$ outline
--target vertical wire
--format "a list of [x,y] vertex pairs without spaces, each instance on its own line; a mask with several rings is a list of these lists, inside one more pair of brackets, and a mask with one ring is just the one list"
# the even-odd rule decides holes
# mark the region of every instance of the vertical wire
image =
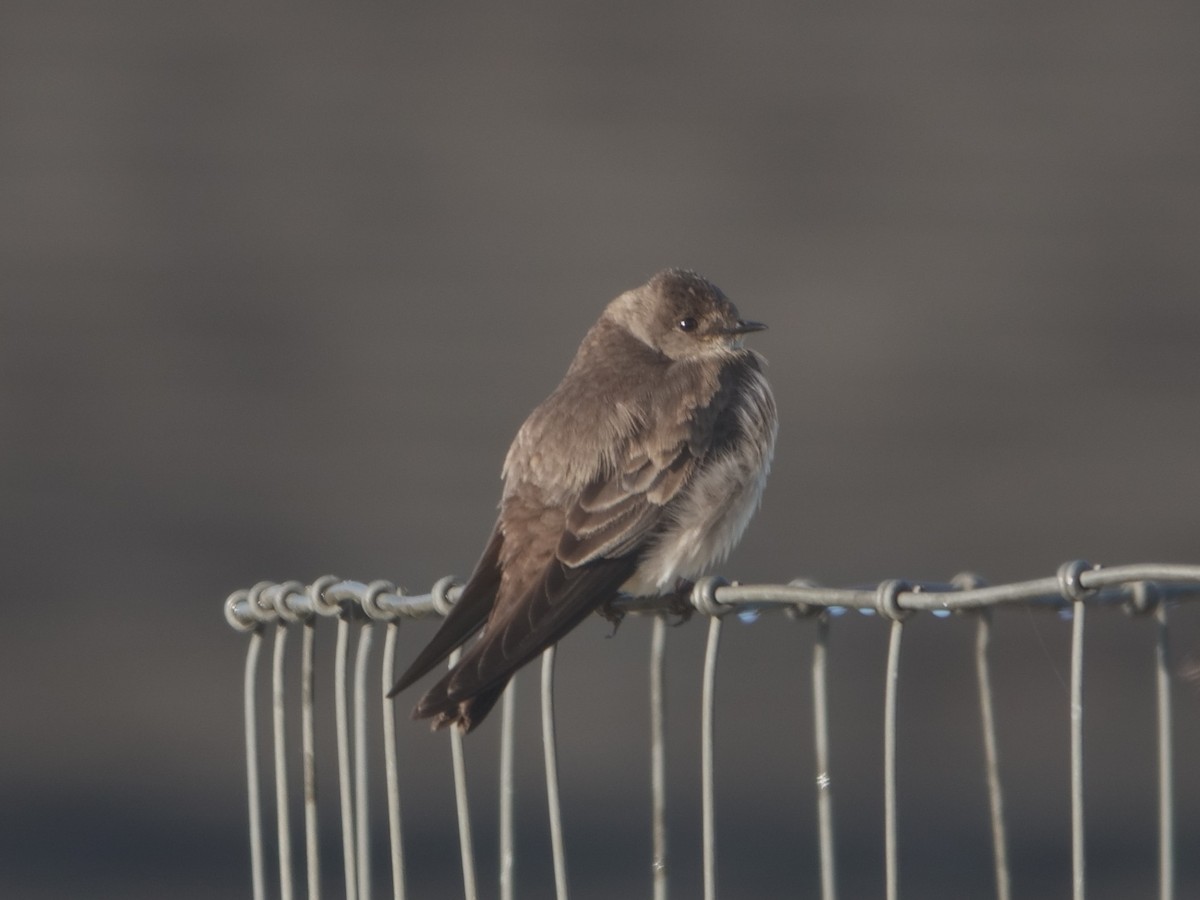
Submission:
[[[460,844],[465,900],[477,900],[477,886],[473,845],[471,832],[462,731],[454,725],[450,729],[450,737]],[[449,656],[449,667],[453,668],[458,661],[462,650],[457,649]]]
[[1158,727],[1159,807],[1159,859],[1161,900],[1173,900],[1175,894],[1174,849],[1173,767],[1172,736],[1173,732],[1167,614],[1165,603],[1160,601],[1155,611],[1157,627],[1156,660],[1157,711]]
[[277,833],[281,900],[292,900],[294,893],[289,815],[285,715],[284,666],[288,623],[281,619],[277,622],[274,634],[272,676],[272,702]]
[[260,794],[255,686],[258,663],[262,642],[262,630],[260,625],[251,634],[245,665],[244,680],[244,712],[250,842],[253,894],[254,900],[265,900],[266,896],[263,839],[263,827]]
[[311,617],[303,623],[301,670],[301,708],[303,785],[304,789],[307,890],[309,900],[319,900],[321,887],[315,755],[314,695],[315,680],[314,655],[315,617]]
[[722,621],[720,617],[713,615],[710,619],[703,674],[701,739],[702,769],[703,859],[704,900],[717,900],[716,868],[715,803],[714,774],[714,731],[716,671]]
[[385,771],[389,833],[389,844],[394,900],[405,900],[405,869],[403,853],[401,808],[399,788],[395,707],[395,699],[386,697],[395,680],[394,671],[396,642],[399,628],[398,621],[392,620],[386,627],[381,679],[382,693],[382,722],[384,738]]
[[344,612],[338,620],[335,649],[335,712],[344,874],[346,889],[346,900],[358,900],[354,822],[351,780],[350,739],[346,678],[349,623],[349,612]]
[[659,615],[654,617],[652,629],[650,661],[651,763],[653,900],[668,900],[665,749],[665,639],[667,626],[665,616]]
[[976,652],[976,668],[982,724],[993,850],[997,900],[1009,900],[1011,895],[1002,789],[999,770],[998,753],[988,652],[990,641],[991,613],[985,609],[979,613],[977,621]]
[[369,620],[361,624],[356,651],[354,678],[354,755],[356,834],[359,899],[370,900],[371,884],[369,819],[366,677],[373,635],[373,623]]
[[885,837],[886,893],[887,900],[898,900],[897,797],[896,772],[896,721],[899,661],[903,624],[899,619],[893,619],[891,627],[887,663],[885,699],[884,752],[885,778]]
[[568,887],[559,791],[553,687],[556,646],[552,645],[542,653],[541,706],[547,797],[557,900],[568,900]]
[[815,750],[817,774],[817,805],[818,817],[821,894],[823,900],[836,900],[836,875],[832,813],[832,785],[830,771],[827,678],[827,657],[829,621],[827,614],[818,616],[812,663],[812,677]]
[[503,694],[501,712],[499,811],[500,818],[499,831],[499,884],[501,900],[515,900],[515,805],[514,801],[515,767],[515,712],[517,676],[513,676]]
[[1086,605],[1082,602],[1076,602],[1072,604],[1073,618],[1070,679],[1071,765],[1072,864],[1074,900],[1084,900],[1085,894],[1084,798],[1083,793],[1083,642]]

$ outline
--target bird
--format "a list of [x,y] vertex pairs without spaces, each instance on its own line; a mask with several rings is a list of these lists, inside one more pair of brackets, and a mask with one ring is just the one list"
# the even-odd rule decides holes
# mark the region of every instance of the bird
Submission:
[[777,407],[764,373],[765,359],[744,345],[744,337],[767,326],[743,319],[734,303],[712,282],[693,271],[673,267],[613,299],[586,334],[561,383],[525,420],[506,454],[498,518],[479,561],[441,625],[387,695],[393,697],[417,681],[481,631],[452,668],[418,701],[412,717],[432,720],[432,729],[454,726],[467,734],[483,721],[517,671],[618,595],[657,596],[674,593],[725,559],[757,510],[771,465],[777,431]]

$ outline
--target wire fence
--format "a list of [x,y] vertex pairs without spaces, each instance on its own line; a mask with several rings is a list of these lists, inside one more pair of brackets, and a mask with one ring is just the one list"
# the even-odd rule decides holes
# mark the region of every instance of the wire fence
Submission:
[[[1054,577],[990,587],[973,575],[960,575],[947,584],[886,581],[871,589],[835,589],[799,580],[789,584],[739,585],[711,577],[695,584],[690,605],[709,622],[701,688],[701,766],[703,897],[718,898],[714,741],[718,664],[724,618],[731,613],[748,616],[774,610],[816,619],[812,673],[817,832],[821,897],[828,900],[838,897],[828,697],[828,640],[831,618],[846,609],[871,610],[890,623],[884,696],[884,834],[886,897],[899,898],[900,877],[897,838],[897,685],[905,622],[918,613],[970,612],[976,616],[975,665],[989,805],[995,893],[998,900],[1011,900],[1011,877],[989,658],[992,610],[1006,605],[1055,609],[1072,618],[1069,682],[1072,897],[1085,898],[1084,759],[1084,672],[1085,626],[1089,610],[1112,605],[1156,620],[1154,653],[1157,733],[1158,885],[1159,900],[1174,900],[1176,863],[1169,610],[1200,598],[1200,565],[1141,564],[1104,568],[1079,561],[1063,564]],[[224,607],[228,624],[250,636],[245,666],[244,698],[251,868],[254,900],[270,897],[261,775],[266,758],[274,772],[277,896],[292,900],[297,893],[291,835],[284,660],[289,634],[301,633],[300,695],[305,888],[310,900],[321,897],[316,765],[314,633],[320,619],[335,618],[334,698],[344,889],[346,900],[369,900],[372,894],[369,826],[368,723],[377,710],[382,722],[392,897],[406,899],[406,876],[394,702],[384,697],[395,680],[396,635],[403,619],[445,615],[459,592],[450,578],[441,579],[427,595],[403,595],[389,582],[358,583],[325,576],[309,584],[263,582],[230,595]],[[649,668],[652,847],[648,877],[655,900],[668,898],[664,661],[667,620],[677,609],[670,599],[621,598],[619,609],[653,615]],[[541,719],[556,898],[567,900],[569,890],[559,785],[554,697],[555,648],[542,654]],[[500,709],[499,897],[510,900],[515,892],[514,705],[510,689]],[[450,730],[464,897],[479,897],[462,735]],[[262,645],[268,632],[274,635],[270,679],[273,746],[269,754],[260,753],[257,699]],[[384,629],[381,679],[374,689],[368,683],[368,664],[378,629]],[[351,660],[351,631],[359,632]]]

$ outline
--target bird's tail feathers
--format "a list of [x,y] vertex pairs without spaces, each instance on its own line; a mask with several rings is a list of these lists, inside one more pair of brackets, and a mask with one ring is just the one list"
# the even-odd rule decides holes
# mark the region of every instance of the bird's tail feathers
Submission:
[[464,587],[458,601],[453,605],[433,639],[422,650],[388,693],[388,698],[392,698],[418,680],[442,662],[485,623],[493,605],[500,578],[498,559],[502,538],[498,524],[472,576]]
[[443,686],[445,679],[424,696],[413,712],[413,719],[432,718],[431,727],[434,731],[449,727],[457,727],[465,734],[473,730],[488,714],[502,695],[510,679],[506,678],[499,683],[484,689],[470,697],[456,700],[448,697]]

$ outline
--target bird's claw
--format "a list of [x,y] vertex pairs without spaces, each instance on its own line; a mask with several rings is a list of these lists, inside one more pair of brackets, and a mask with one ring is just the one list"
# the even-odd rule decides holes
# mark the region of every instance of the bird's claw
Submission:
[[615,598],[604,603],[597,609],[597,613],[604,619],[612,625],[612,631],[606,636],[609,638],[615,636],[626,614],[626,612],[618,607]]
[[681,578],[677,583],[675,591],[667,597],[668,603],[666,611],[667,615],[678,617],[676,621],[671,623],[673,627],[677,627],[689,621],[695,611],[691,598],[694,582]]

